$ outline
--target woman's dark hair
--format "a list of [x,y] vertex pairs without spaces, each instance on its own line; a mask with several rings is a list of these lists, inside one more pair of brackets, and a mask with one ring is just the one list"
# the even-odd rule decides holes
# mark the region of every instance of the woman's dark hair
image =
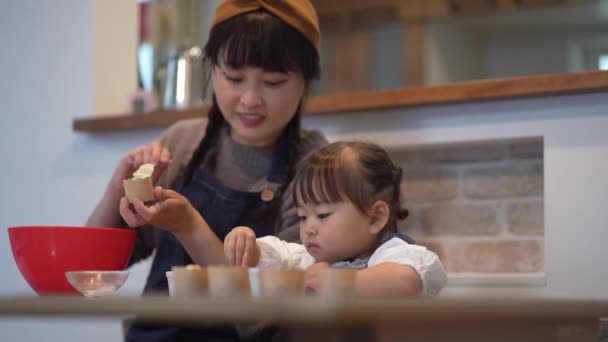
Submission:
[[351,201],[363,215],[370,215],[369,210],[376,201],[383,200],[389,205],[390,213],[384,232],[397,232],[397,220],[405,219],[409,212],[401,207],[401,187],[402,171],[400,167],[394,165],[386,151],[374,143],[355,142],[336,142],[328,145],[307,157],[303,162],[294,179],[293,195],[296,205],[309,204],[318,205],[324,203],[333,203],[345,201]]
[[[273,72],[300,72],[307,84],[320,77],[320,68],[319,57],[312,43],[301,33],[277,17],[264,10],[259,10],[236,16],[218,24],[211,29],[208,41],[205,46],[203,63],[207,81],[213,68],[222,63],[236,69],[248,66],[258,67]],[[204,161],[211,171],[215,170],[217,157],[211,148],[217,141],[221,129],[226,123],[217,103],[214,95],[208,114],[208,123],[204,137],[195,151],[185,171],[184,186],[191,181],[195,169]],[[271,210],[264,214],[277,216],[282,196],[286,186],[293,177],[294,168],[301,154],[298,148],[300,144],[300,127],[302,102],[300,102],[294,115],[283,131],[281,139],[286,139],[288,156],[284,181],[274,197]],[[294,113],[284,113],[289,115]]]

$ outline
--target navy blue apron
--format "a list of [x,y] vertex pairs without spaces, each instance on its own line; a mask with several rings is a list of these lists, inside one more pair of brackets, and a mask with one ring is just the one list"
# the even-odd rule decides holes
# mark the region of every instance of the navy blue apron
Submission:
[[[194,171],[190,184],[183,185],[183,178],[176,182],[175,189],[181,189],[181,192],[201,214],[222,242],[225,237],[234,227],[242,225],[252,228],[258,237],[274,234],[275,218],[270,218],[265,222],[261,222],[258,216],[260,211],[268,208],[269,203],[262,200],[260,193],[239,191],[229,188],[203,168],[199,167]],[[128,342],[179,341],[240,341],[235,325],[230,323],[220,324],[213,322],[196,324],[196,327],[176,326],[140,323],[135,322],[129,331],[127,338]],[[159,229],[156,245],[156,253],[145,288],[144,294],[168,294],[168,285],[165,272],[170,271],[172,266],[192,264],[192,260],[173,234]],[[272,184],[280,183],[283,177],[287,154],[285,141],[281,139],[273,159],[267,179]]]

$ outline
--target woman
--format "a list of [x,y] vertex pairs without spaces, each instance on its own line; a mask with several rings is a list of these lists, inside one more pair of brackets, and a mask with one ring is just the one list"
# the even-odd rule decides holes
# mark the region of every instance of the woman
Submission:
[[[102,199],[86,224],[93,226],[124,226],[139,227],[150,224],[159,229],[140,227],[132,262],[146,258],[154,249],[156,253],[145,289],[146,293],[167,292],[166,272],[173,266],[195,262],[202,265],[227,263],[223,250],[222,238],[235,226],[245,225],[255,230],[257,236],[276,235],[289,240],[298,237],[298,221],[288,185],[292,179],[296,163],[311,151],[325,144],[325,140],[319,133],[300,129],[301,107],[312,82],[320,76],[319,45],[320,35],[317,16],[312,5],[306,0],[259,1],[227,0],[218,7],[205,49],[205,65],[210,72],[214,92],[213,103],[206,119],[187,120],[173,125],[157,141],[129,152],[120,162]],[[137,324],[129,331],[128,341],[240,340],[233,325],[208,324],[197,328],[174,327]],[[122,184],[143,162],[156,164],[154,179],[159,186],[155,188],[155,201],[150,207],[137,200],[125,199]]]

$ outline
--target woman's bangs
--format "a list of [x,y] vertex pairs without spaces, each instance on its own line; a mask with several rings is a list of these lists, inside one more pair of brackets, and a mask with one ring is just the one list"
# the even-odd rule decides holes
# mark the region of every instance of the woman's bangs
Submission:
[[227,24],[217,36],[218,41],[211,54],[211,61],[216,65],[224,63],[230,67],[237,69],[248,66],[258,67],[270,71],[280,72],[299,71],[295,46],[292,37],[289,37],[291,28],[286,29],[284,24],[277,18],[262,12],[254,12],[249,15],[238,17]]

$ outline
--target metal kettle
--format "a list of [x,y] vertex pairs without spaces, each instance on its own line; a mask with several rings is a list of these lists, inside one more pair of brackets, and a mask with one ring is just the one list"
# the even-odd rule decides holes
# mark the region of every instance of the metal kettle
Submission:
[[161,66],[157,73],[160,83],[161,106],[166,109],[181,109],[201,106],[203,103],[203,93],[202,50],[199,46],[191,46],[186,48],[175,50],[170,56],[165,66]]

